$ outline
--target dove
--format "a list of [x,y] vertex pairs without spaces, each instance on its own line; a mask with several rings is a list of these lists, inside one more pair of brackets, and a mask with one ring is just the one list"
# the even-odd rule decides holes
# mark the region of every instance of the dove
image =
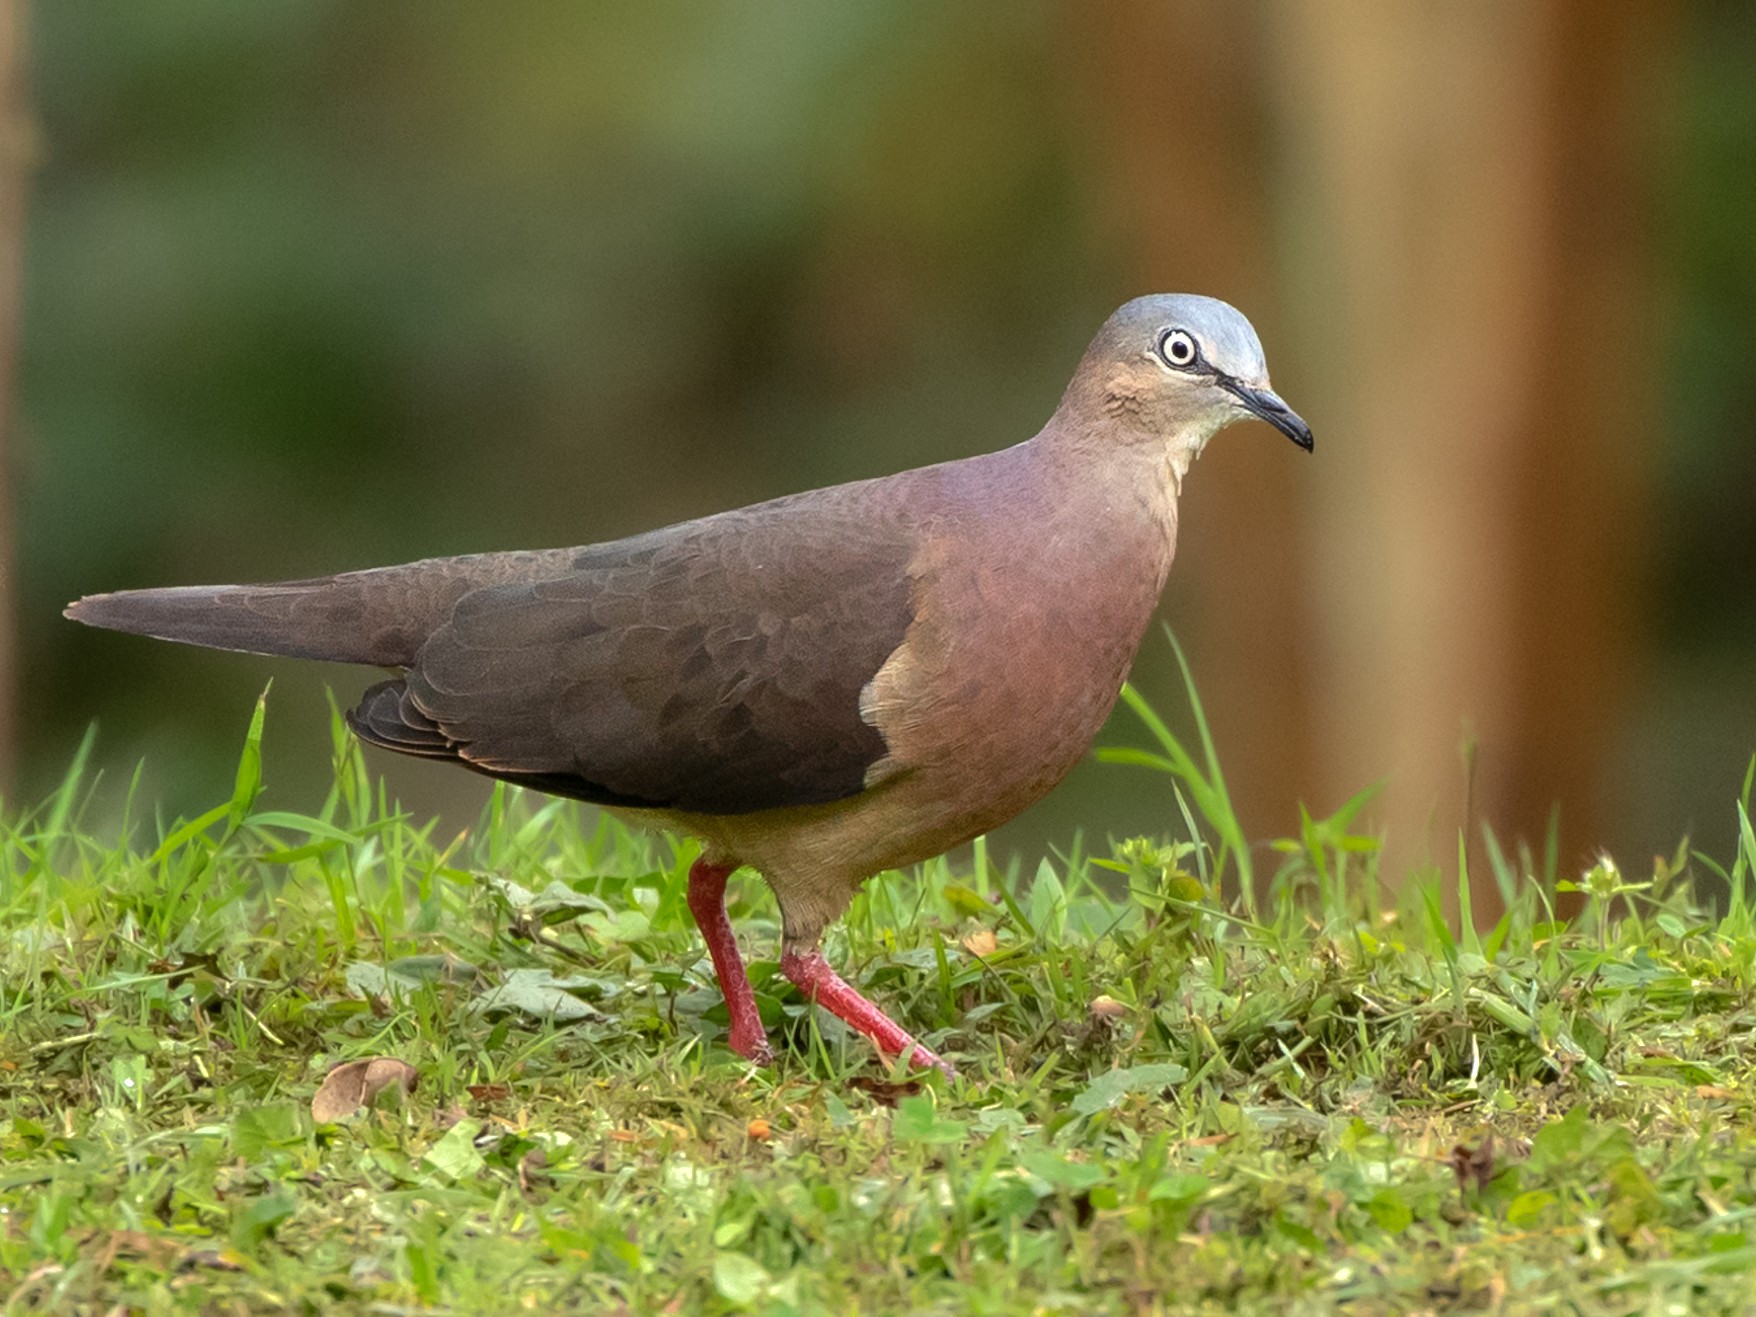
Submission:
[[225,650],[370,665],[394,673],[366,690],[347,721],[365,743],[596,805],[630,821],[699,838],[686,892],[729,1009],[728,1047],[758,1064],[774,1060],[724,903],[728,877],[747,865],[773,889],[782,917],[781,971],[805,997],[868,1037],[884,1055],[953,1070],[835,972],[821,951],[824,932],[870,875],[937,856],[1010,820],[1053,788],[1087,751],[1117,699],[1173,562],[1179,494],[1192,462],[1222,427],[1255,417],[1311,451],[1312,430],[1272,389],[1257,333],[1237,309],[1207,296],[1142,296],[1122,306],[1099,328],[1052,416],[1036,435],[998,451],[779,498],[609,542],[569,548],[475,554],[261,585],[187,586],[90,595],[68,606],[66,616],[92,626]]

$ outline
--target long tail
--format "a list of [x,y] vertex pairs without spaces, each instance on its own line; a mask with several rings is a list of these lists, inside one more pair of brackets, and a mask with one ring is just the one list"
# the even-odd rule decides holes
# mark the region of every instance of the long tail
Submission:
[[561,550],[538,553],[504,553],[437,559],[322,578],[257,585],[196,586],[137,590],[87,596],[66,607],[65,616],[88,625],[216,649],[391,667],[411,666],[421,645],[445,619],[461,595],[481,586],[550,573],[574,552]]

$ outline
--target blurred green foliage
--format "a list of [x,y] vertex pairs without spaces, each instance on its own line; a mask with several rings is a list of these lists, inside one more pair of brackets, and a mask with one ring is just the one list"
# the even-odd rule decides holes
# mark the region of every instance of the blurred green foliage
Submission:
[[1756,469],[1756,76],[1756,8],[1723,0],[1700,4],[1685,50],[1678,141],[1665,169],[1664,257],[1673,297],[1669,357],[1674,366],[1664,384],[1668,416],[1665,476],[1667,504],[1688,514],[1667,518],[1659,549],[1666,568],[1660,596],[1666,613],[1666,633],[1686,646],[1734,645],[1756,665]]

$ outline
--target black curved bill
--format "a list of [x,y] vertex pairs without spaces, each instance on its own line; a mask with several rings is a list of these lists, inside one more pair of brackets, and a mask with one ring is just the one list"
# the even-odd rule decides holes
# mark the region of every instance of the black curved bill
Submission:
[[1308,424],[1296,413],[1271,389],[1251,387],[1228,377],[1221,380],[1222,386],[1235,396],[1250,413],[1274,426],[1307,452],[1314,450],[1314,437]]

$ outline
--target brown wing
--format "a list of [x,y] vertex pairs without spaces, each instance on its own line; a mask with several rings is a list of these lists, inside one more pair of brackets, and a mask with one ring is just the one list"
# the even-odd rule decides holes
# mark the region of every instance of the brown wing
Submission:
[[352,720],[364,738],[406,753],[453,758],[490,775],[598,803],[725,814],[832,801],[861,791],[867,769],[887,751],[882,736],[859,717],[860,692],[901,642],[912,618],[909,536],[900,524],[863,514],[856,491],[844,498],[779,501],[580,551],[565,571],[540,579],[504,582],[466,593],[421,647],[404,679],[371,690]]

